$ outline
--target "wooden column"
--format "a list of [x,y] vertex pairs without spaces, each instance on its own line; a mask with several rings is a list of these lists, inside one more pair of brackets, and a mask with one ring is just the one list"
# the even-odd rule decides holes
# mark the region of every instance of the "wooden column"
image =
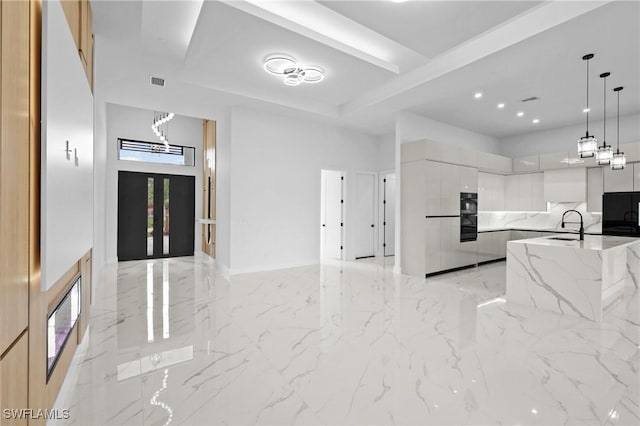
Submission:
[[[216,122],[209,120],[203,120],[203,213],[202,218],[216,220]],[[212,257],[215,257],[216,250],[215,248],[216,224],[203,224],[202,229],[202,251]]]

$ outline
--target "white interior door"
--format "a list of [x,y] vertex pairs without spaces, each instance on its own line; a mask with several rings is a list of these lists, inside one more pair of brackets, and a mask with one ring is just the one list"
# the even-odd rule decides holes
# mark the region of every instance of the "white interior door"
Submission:
[[395,253],[395,204],[396,178],[395,174],[387,174],[383,181],[383,216],[383,252],[384,256],[393,256]]
[[323,186],[322,209],[323,248],[322,253],[323,257],[338,259],[342,259],[343,244],[342,240],[343,236],[343,208],[344,180],[343,173],[339,171],[322,171]]
[[355,173],[356,182],[355,201],[355,234],[356,238],[355,247],[355,258],[371,257],[375,255],[375,191],[376,175],[368,173]]

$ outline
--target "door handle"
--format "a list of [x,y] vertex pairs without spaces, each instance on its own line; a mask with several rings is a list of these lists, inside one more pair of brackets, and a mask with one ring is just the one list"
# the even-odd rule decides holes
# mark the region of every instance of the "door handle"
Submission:
[[326,227],[326,224],[322,224],[322,227]]
[[371,224],[371,228],[375,227],[374,226],[374,224]]

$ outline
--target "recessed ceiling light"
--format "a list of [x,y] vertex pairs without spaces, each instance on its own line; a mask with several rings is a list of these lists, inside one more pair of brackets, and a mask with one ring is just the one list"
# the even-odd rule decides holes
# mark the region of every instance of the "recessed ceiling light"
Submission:
[[537,124],[541,121],[540,120],[536,118],[532,120],[532,123]]
[[479,99],[484,95],[480,92],[478,92],[474,94],[474,98]]
[[590,112],[590,108],[584,108],[583,110],[583,114],[584,113]]
[[391,0],[392,2],[397,3],[403,3],[409,1],[407,0]]
[[498,109],[501,109],[505,107],[505,104],[503,103],[499,103],[497,106]]
[[522,117],[524,114],[525,113],[521,111],[517,113],[517,115],[518,117]]

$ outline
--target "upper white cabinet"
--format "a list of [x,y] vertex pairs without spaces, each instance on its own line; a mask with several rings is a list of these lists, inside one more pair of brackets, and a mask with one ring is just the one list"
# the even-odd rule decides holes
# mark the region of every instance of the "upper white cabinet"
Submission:
[[482,172],[478,172],[478,211],[505,211],[506,176]]
[[532,184],[531,211],[547,212],[547,207],[544,191],[544,173],[540,172],[531,174],[532,178]]
[[629,192],[634,190],[634,165],[629,164],[622,170],[613,170],[608,167],[604,167],[604,192]]
[[602,167],[587,168],[587,212],[602,212],[602,195],[604,191],[604,168]]
[[635,163],[634,165],[633,163],[634,171],[634,182],[633,187],[634,187],[633,191],[640,191],[640,163]]
[[540,170],[546,170],[561,169],[568,168],[568,163],[566,160],[569,152],[559,152],[555,153],[539,154],[539,166]]
[[545,200],[551,202],[579,202],[586,201],[586,168],[570,168],[563,170],[549,170],[544,172],[544,192]]
[[[620,147],[621,152],[624,152],[628,162],[635,162],[640,161],[640,142],[634,142],[636,143],[621,144]],[[614,151],[616,148],[614,144]]]
[[461,152],[460,164],[466,166],[473,167],[477,168],[478,164],[478,151],[473,150],[469,149],[462,149]]
[[425,183],[423,187],[425,192],[425,216],[436,216],[459,215],[460,211],[461,166],[433,161],[429,160],[420,165],[424,167]]
[[546,211],[546,203],[544,199],[544,182],[543,173],[524,173],[526,174],[510,175],[506,177],[505,211]]
[[512,159],[510,158],[494,154],[483,152],[477,152],[478,164],[478,168],[482,170],[496,171],[503,173],[512,173]]
[[461,166],[461,184],[459,192],[478,193],[478,172],[476,168],[471,167]]
[[534,155],[532,156],[528,156],[516,158],[513,159],[513,172],[518,173],[524,172],[539,171],[539,155]]
[[519,210],[519,175],[507,175],[506,178],[505,206],[505,210],[510,211],[515,211]]
[[441,203],[440,204],[440,211],[439,215],[460,215],[460,198],[461,176],[461,166],[445,163],[441,163],[440,188]]

